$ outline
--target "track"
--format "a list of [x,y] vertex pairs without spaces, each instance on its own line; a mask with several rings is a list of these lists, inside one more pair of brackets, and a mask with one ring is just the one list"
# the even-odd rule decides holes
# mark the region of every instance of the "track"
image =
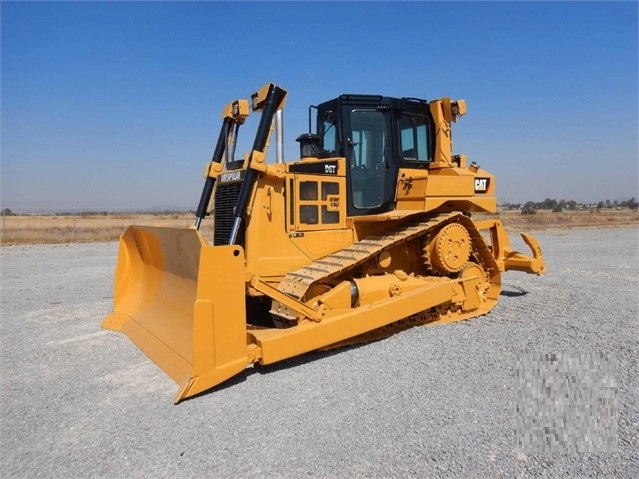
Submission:
[[303,297],[306,292],[312,285],[320,282],[327,283],[339,276],[347,275],[356,268],[382,252],[405,242],[421,236],[425,237],[432,228],[450,218],[453,214],[438,215],[426,221],[417,220],[389,231],[387,235],[367,237],[350,247],[325,257],[286,275],[278,287],[279,290],[299,300]]
[[[329,255],[286,275],[277,288],[282,292],[300,301],[304,301],[306,294],[316,285],[330,285],[357,276],[357,268],[372,261],[382,253],[412,241],[426,242],[430,236],[444,225],[454,222],[462,222],[470,234],[474,255],[486,270],[494,285],[498,283],[499,278],[498,269],[483,239],[470,220],[458,212],[441,214],[426,219],[421,215],[417,218],[393,228],[384,235],[366,237],[349,247]],[[296,313],[285,305],[274,300],[270,313],[289,324],[297,320]]]

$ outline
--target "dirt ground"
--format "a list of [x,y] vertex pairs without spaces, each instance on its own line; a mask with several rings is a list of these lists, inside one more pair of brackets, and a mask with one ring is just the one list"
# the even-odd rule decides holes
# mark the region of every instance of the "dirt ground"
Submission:
[[[411,477],[430,478],[556,477],[639,478],[639,378],[638,351],[639,227],[549,230],[536,234],[547,260],[548,275],[538,277],[515,272],[505,273],[499,305],[487,316],[448,325],[414,328],[378,342],[324,353],[315,353],[267,367],[253,367],[213,391],[173,406],[177,386],[122,335],[99,327],[111,308],[113,275],[117,250],[117,242],[2,246],[0,250],[1,281],[0,362],[0,396],[3,412],[0,422],[0,476],[7,478],[145,477],[288,478]],[[517,410],[522,390],[516,381],[520,358],[548,354],[576,358],[607,358],[612,425],[607,449],[590,452],[539,452],[521,445]],[[596,434],[597,414],[585,417],[585,435]]]

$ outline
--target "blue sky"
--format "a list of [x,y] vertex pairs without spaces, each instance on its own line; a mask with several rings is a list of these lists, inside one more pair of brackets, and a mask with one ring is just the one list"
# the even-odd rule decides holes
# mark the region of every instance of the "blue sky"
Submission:
[[[235,98],[246,98],[266,82],[276,83],[289,91],[285,112],[285,159],[292,162],[300,152],[294,138],[307,130],[308,107],[343,93],[367,93],[432,99],[447,96],[466,99],[469,113],[454,126],[454,148],[497,176],[497,198],[510,202],[539,201],[549,198],[585,201],[638,197],[638,125],[638,13],[636,2],[81,2],[1,2],[2,207],[18,212],[107,209],[131,210],[165,206],[194,209],[200,197],[205,163],[209,161],[219,132],[221,107]],[[239,158],[250,148],[257,118],[255,114],[240,132]]]

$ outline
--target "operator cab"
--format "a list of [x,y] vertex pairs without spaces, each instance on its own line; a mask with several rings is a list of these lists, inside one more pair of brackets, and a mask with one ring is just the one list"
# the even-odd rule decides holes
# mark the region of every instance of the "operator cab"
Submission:
[[427,101],[409,98],[400,99],[375,95],[360,95],[346,94],[311,108],[317,108],[317,135],[303,135],[310,145],[314,142],[319,150],[318,157],[346,157],[347,163],[348,216],[360,216],[386,212],[394,209],[395,193],[399,168],[427,168],[434,155],[434,125]]

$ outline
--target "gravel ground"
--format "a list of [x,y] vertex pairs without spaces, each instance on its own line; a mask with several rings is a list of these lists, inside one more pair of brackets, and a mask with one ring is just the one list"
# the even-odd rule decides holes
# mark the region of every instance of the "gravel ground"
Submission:
[[[415,328],[378,342],[326,353],[314,353],[269,367],[254,367],[213,391],[175,406],[171,403],[178,387],[121,334],[100,330],[100,321],[110,310],[117,243],[46,246],[7,246],[0,248],[2,283],[0,335],[2,343],[0,362],[2,403],[0,477],[195,477],[246,478],[443,477],[475,478],[510,477],[639,477],[638,316],[638,228],[624,228],[551,231],[536,233],[547,259],[548,274],[542,278],[511,271],[504,276],[504,290],[497,307],[485,317],[448,325]],[[516,410],[522,389],[515,381],[519,357],[548,354],[570,357],[601,354],[613,362],[616,424],[613,452],[536,452],[519,446]]]

